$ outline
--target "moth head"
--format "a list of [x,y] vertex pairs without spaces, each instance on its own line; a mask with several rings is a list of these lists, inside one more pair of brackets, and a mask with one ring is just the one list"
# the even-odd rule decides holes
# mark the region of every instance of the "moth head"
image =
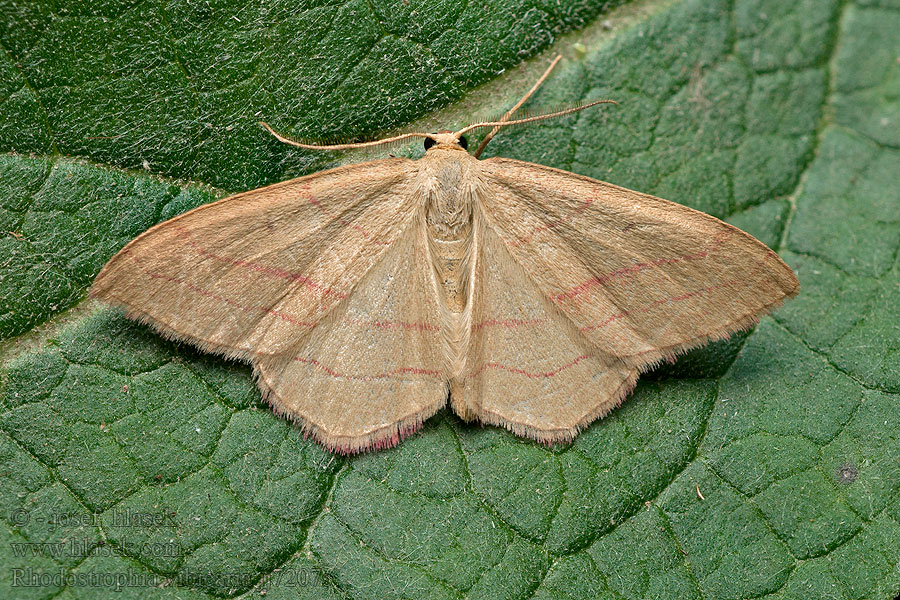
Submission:
[[424,148],[427,151],[433,148],[455,150],[466,150],[467,146],[467,140],[465,136],[457,134],[448,130],[442,130],[436,133],[427,134],[424,141]]
[[424,144],[426,151],[433,149],[467,150],[467,141],[464,134],[476,129],[489,127],[493,129],[486,136],[473,154],[476,158],[480,155],[486,144],[499,129],[504,127],[529,123],[562,116],[583,110],[596,105],[608,103],[618,104],[611,100],[596,100],[586,103],[548,113],[539,114],[521,119],[509,119],[507,115],[499,121],[478,122],[467,126],[455,132],[444,130],[433,133],[410,132],[379,140],[366,142],[326,145],[302,143],[280,135],[264,122],[258,123],[280,141],[301,148],[317,150],[341,150],[362,148],[397,142],[416,137],[425,138]]

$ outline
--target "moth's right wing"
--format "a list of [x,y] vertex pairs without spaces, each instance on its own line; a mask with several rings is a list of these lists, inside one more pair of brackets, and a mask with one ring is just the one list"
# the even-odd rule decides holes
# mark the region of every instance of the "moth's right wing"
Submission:
[[472,280],[470,339],[463,370],[451,382],[451,402],[456,413],[466,420],[475,417],[484,422],[503,426],[515,433],[547,443],[568,441],[591,422],[615,408],[632,389],[638,376],[638,370],[593,347],[543,293],[509,251],[500,237],[485,223],[480,211],[475,211],[475,261]]
[[97,277],[91,289],[91,296],[124,307],[130,317],[149,323],[165,335],[194,343],[204,349],[243,359],[292,351],[347,295],[410,225],[416,206],[413,183],[417,169],[414,160],[388,159],[341,167],[232,196],[198,208],[153,227],[131,242],[109,261]]
[[488,195],[483,199],[486,220],[547,300],[563,315],[596,350],[639,370],[691,348],[750,327],[761,316],[798,292],[799,283],[790,268],[771,250],[750,235],[711,216],[672,202],[561,170],[504,158],[493,158],[481,162]]

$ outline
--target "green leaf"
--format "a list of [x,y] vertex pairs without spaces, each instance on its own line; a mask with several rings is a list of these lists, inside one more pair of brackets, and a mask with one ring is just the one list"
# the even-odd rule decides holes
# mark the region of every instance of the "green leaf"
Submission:
[[[712,0],[640,0],[597,18],[605,6],[591,2],[399,3],[143,3],[112,1],[97,4],[1,3],[0,170],[0,337],[5,337],[0,400],[0,595],[7,597],[133,597],[416,598],[893,598],[900,590],[900,245],[900,4],[890,0]],[[499,134],[487,152],[552,165],[659,195],[726,218],[775,248],[799,274],[802,292],[753,331],[689,354],[645,377],[627,403],[566,446],[548,449],[495,428],[463,423],[446,410],[396,449],[347,459],[329,455],[260,401],[248,369],[171,343],[112,311],[80,303],[88,284],[114,251],[150,225],[225,194],[315,170],[336,159],[287,150],[255,126],[261,118],[298,137],[373,135],[421,117],[448,127],[508,109],[559,50],[567,57],[527,107],[538,108],[606,96],[621,103]],[[538,51],[541,58],[472,89]]]

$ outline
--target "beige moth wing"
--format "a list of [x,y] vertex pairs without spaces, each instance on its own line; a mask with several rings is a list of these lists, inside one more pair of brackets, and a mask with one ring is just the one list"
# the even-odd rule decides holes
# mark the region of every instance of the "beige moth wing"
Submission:
[[[165,336],[194,344],[202,349],[251,362],[264,394],[278,412],[293,418],[328,448],[349,451],[385,444],[416,425],[446,402],[446,379],[435,376],[442,367],[433,351],[433,304],[394,301],[422,287],[429,271],[404,259],[421,238],[415,191],[416,161],[397,158],[345,166],[236,195],[200,207],[155,226],[132,241],[107,263],[91,287],[91,296],[126,309],[127,316],[149,324]],[[385,298],[377,278],[393,277],[392,298]],[[385,398],[410,391],[403,401],[386,407]],[[335,397],[310,404],[304,400],[327,392]],[[394,262],[392,275],[385,275],[374,266]],[[334,400],[345,402],[345,414],[335,417]],[[296,376],[302,366],[310,370],[306,383]],[[405,361],[416,366],[416,373],[404,370]],[[337,421],[352,414],[354,419],[341,425]],[[350,340],[357,345],[339,346]]]
[[415,173],[414,161],[389,159],[339,168],[245,192],[197,208],[153,227],[130,242],[104,266],[91,287],[91,296],[124,308],[130,317],[150,324],[164,335],[191,342],[204,350],[243,359],[289,351],[342,299],[401,234],[416,209],[409,190]]
[[440,309],[435,294],[424,224],[421,218],[415,218],[412,224],[328,317],[318,324],[299,351],[258,358],[255,364],[260,383],[277,412],[297,421],[318,441],[333,451],[345,454],[393,446],[419,428],[423,422],[446,404],[448,385],[441,343]]
[[[494,261],[480,272],[487,279],[478,286],[481,295],[474,297],[473,341],[465,375],[454,381],[453,388],[460,411],[547,442],[572,439],[583,426],[620,404],[640,372],[683,351],[747,328],[800,289],[795,275],[772,250],[748,234],[709,215],[672,202],[557,169],[504,158],[492,158],[480,162],[484,190],[479,199],[484,222],[483,262]],[[547,347],[561,344],[560,332],[567,332],[566,346],[551,361]],[[574,406],[567,404],[558,387],[564,388]],[[588,389],[603,389],[609,392],[584,393]]]
[[504,426],[516,434],[548,443],[569,441],[581,429],[613,408],[634,386],[639,372],[610,354],[599,351],[578,330],[567,316],[557,309],[513,255],[482,213],[477,208],[474,214],[477,257],[473,269],[470,324],[471,330],[464,368],[451,383],[451,402],[455,411],[466,420],[474,418],[490,424]]

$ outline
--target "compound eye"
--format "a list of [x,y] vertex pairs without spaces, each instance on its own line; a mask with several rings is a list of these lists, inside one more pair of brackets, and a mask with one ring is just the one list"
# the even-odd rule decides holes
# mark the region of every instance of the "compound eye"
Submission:
[[426,151],[436,144],[437,142],[435,139],[430,137],[426,137],[424,141],[424,147]]
[[467,139],[465,136],[461,136],[458,141],[460,146],[464,149],[467,149]]

